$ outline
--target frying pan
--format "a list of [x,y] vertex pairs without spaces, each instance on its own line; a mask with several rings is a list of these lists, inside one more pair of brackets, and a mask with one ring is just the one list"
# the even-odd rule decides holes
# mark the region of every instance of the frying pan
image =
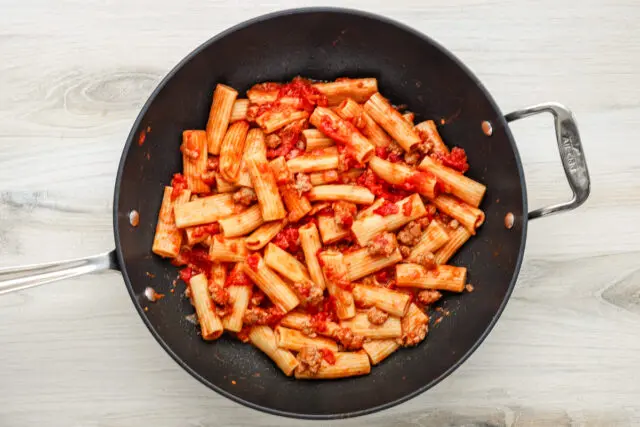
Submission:
[[[487,336],[501,314],[515,284],[523,256],[528,220],[577,207],[587,199],[591,187],[576,123],[570,111],[556,103],[543,104],[504,115],[476,77],[447,50],[423,34],[386,18],[353,10],[314,8],[282,11],[244,22],[212,38],[182,60],[162,81],[141,110],[126,141],[117,175],[114,198],[115,252],[69,261],[0,270],[0,294],[108,268],[121,271],[136,310],[157,341],[185,370],[213,390],[250,407],[275,414],[302,418],[325,419],[362,415],[401,403],[432,387],[460,366]],[[243,92],[258,81],[287,81],[297,75],[326,81],[341,77],[377,77],[381,92],[397,104],[406,104],[417,120],[436,119],[444,141],[465,148],[471,167],[467,175],[486,184],[489,189],[481,207],[486,212],[486,223],[452,260],[453,264],[468,266],[475,292],[448,296],[439,304],[453,313],[431,328],[426,340],[417,347],[400,350],[373,369],[369,376],[330,381],[298,381],[285,377],[268,358],[253,347],[225,337],[210,344],[199,337],[195,326],[184,320],[194,310],[186,299],[168,292],[177,276],[176,268],[150,252],[164,186],[169,184],[172,173],[181,169],[180,143],[182,129],[202,129],[206,123],[214,85],[220,81]],[[574,197],[569,201],[528,213],[525,181],[521,161],[507,122],[545,111],[553,117],[560,157]],[[148,285],[169,296],[153,304],[147,301],[143,292]],[[137,228],[130,224],[129,213],[138,210],[141,219]],[[505,215],[513,214],[513,227],[505,228]],[[143,144],[139,136],[150,127]]]

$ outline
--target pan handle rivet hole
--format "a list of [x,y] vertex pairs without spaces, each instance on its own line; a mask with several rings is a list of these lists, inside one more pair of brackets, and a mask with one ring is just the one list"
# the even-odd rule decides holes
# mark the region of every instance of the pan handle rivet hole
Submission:
[[507,229],[511,229],[513,227],[515,219],[513,213],[509,212],[505,215],[504,222],[505,226]]
[[139,220],[140,220],[138,211],[134,209],[129,212],[129,221],[131,226],[136,227],[139,225]]
[[492,126],[491,122],[485,120],[481,123],[481,127],[483,132],[486,136],[491,136],[493,132]]

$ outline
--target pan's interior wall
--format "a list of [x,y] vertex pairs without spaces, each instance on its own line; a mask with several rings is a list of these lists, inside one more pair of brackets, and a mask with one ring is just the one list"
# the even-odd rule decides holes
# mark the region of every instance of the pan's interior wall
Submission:
[[[178,69],[155,95],[137,123],[128,141],[116,191],[116,242],[124,259],[125,277],[141,313],[155,333],[183,364],[204,382],[253,405],[292,414],[343,415],[394,402],[436,382],[474,347],[487,331],[510,292],[524,247],[525,209],[524,182],[515,146],[499,110],[478,82],[459,63],[427,39],[396,24],[348,13],[317,12],[283,15],[236,29],[202,48]],[[213,89],[218,82],[230,85],[243,92],[256,82],[287,80],[297,75],[322,80],[344,77],[375,76],[381,92],[397,104],[406,104],[416,115],[416,120],[433,119],[442,124],[439,129],[446,144],[465,148],[471,167],[467,175],[488,185],[488,192],[481,206],[487,217],[477,236],[452,260],[454,264],[469,266],[469,282],[475,286],[475,292],[447,296],[442,305],[452,313],[436,325],[432,324],[426,341],[416,347],[395,353],[365,377],[328,382],[304,382],[286,378],[269,359],[252,347],[225,337],[211,344],[198,337],[197,328],[183,318],[194,310],[181,295],[184,285],[179,281],[175,294],[168,292],[177,276],[176,269],[150,252],[163,186],[169,185],[173,173],[181,169],[181,131],[205,128]],[[168,296],[153,305],[146,302],[142,294],[147,285]],[[131,228],[127,214],[132,208],[140,212],[140,226]],[[515,226],[509,231],[504,226],[504,215],[510,211],[515,215]],[[484,136],[480,123],[486,119],[493,123],[493,136]],[[144,144],[138,145],[138,135],[149,127]]]

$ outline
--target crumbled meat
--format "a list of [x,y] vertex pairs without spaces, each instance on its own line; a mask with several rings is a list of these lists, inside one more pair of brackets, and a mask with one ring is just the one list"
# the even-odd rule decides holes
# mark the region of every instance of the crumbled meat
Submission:
[[357,207],[354,203],[342,201],[338,201],[333,203],[332,207],[334,211],[336,223],[342,227],[350,227],[353,223],[354,217],[357,212]]
[[267,147],[273,149],[277,147],[277,146],[281,144],[282,140],[277,134],[273,133],[268,135],[267,135],[265,139],[265,143]]
[[269,313],[265,310],[261,308],[250,308],[245,311],[243,319],[243,325],[262,325],[266,323],[269,317]]
[[213,185],[215,183],[216,177],[216,172],[212,170],[208,170],[202,173],[201,172],[200,177],[202,181],[209,185]]
[[442,295],[439,291],[435,290],[421,290],[417,295],[417,300],[421,303],[427,305],[433,304],[435,302],[439,300],[442,296]]
[[258,306],[261,304],[265,297],[265,295],[262,291],[254,289],[253,293],[252,294],[250,302],[251,306]]
[[313,188],[312,187],[310,179],[308,175],[303,173],[299,173],[295,175],[295,187],[297,191],[300,195],[309,191]]
[[345,350],[350,351],[361,349],[364,342],[364,337],[359,335],[355,335],[349,328],[338,328],[334,334],[334,338],[336,338],[344,348]]
[[402,243],[409,246],[413,246],[418,243],[422,233],[420,225],[416,221],[412,221],[404,227],[397,235],[398,240]]
[[368,275],[362,279],[362,283],[363,285],[372,286],[380,286],[375,279],[374,275]]
[[381,325],[386,322],[389,316],[388,313],[385,312],[375,307],[371,307],[367,312],[367,317],[370,323],[377,325]]
[[235,192],[233,196],[234,202],[240,204],[247,206],[251,205],[252,201],[258,200],[256,194],[253,189],[247,187],[243,187]]
[[316,338],[317,334],[314,328],[309,322],[306,321],[302,324],[301,331],[303,334],[312,338]]
[[427,216],[417,219],[416,221],[420,226],[423,231],[429,226],[431,221],[428,216]]
[[437,266],[435,256],[432,252],[423,252],[425,253],[421,253],[416,256],[414,262],[421,265],[427,269],[428,270],[434,269]]
[[402,156],[405,152],[403,148],[397,143],[393,140],[387,147],[387,148],[391,154],[394,154],[398,156]]
[[404,158],[405,163],[409,165],[415,165],[420,161],[421,157],[421,153],[420,153],[416,151],[411,151],[413,152],[405,153]]
[[416,146],[417,151],[424,155],[427,155],[433,148],[433,143],[431,140],[427,139],[425,140],[424,140]]
[[297,359],[299,363],[296,369],[297,373],[301,374],[304,373],[308,373],[311,375],[316,375],[321,367],[321,363],[323,359],[322,354],[316,347],[312,346],[304,346],[298,354]]
[[403,258],[408,258],[410,255],[411,251],[411,247],[404,245],[399,245],[400,252]]
[[223,306],[229,303],[229,292],[225,288],[221,286],[216,284],[210,283],[209,286],[209,290],[213,301],[217,304]]
[[436,213],[437,209],[436,206],[430,203],[429,203],[425,205],[425,208],[427,212],[427,217],[433,217]]
[[309,281],[303,282],[294,282],[293,287],[296,293],[300,298],[302,305],[317,305],[321,303],[323,299],[323,290],[313,282]]
[[417,322],[409,316],[405,316],[402,320],[402,335],[397,342],[401,345],[406,347],[410,346],[414,346],[421,342],[426,336],[428,329],[427,323],[423,322]]
[[473,292],[474,290],[474,286],[472,284],[469,284],[465,285],[465,290],[468,292]]
[[398,246],[397,241],[395,235],[389,232],[384,232],[377,235],[370,241],[367,244],[368,253],[373,256],[388,256],[392,255]]
[[231,312],[230,307],[226,306],[220,307],[221,306],[216,306],[215,309],[215,311],[218,317],[222,318],[226,316]]
[[455,219],[453,219],[449,222],[448,227],[455,230],[456,229],[459,227],[459,222]]

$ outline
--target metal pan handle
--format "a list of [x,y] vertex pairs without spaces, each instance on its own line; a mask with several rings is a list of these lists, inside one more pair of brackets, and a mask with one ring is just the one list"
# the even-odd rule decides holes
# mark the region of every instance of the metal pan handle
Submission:
[[88,257],[64,261],[30,265],[17,267],[0,268],[0,295],[33,287],[56,281],[81,275],[110,269],[119,270],[119,266],[115,251],[105,253]]
[[572,199],[566,202],[556,204],[529,212],[528,219],[535,219],[567,210],[572,210],[583,204],[590,194],[590,180],[586,162],[575,118],[570,110],[561,104],[550,102],[515,111],[505,116],[506,121],[510,122],[533,115],[546,112],[553,115],[559,152],[565,173],[573,194]]

